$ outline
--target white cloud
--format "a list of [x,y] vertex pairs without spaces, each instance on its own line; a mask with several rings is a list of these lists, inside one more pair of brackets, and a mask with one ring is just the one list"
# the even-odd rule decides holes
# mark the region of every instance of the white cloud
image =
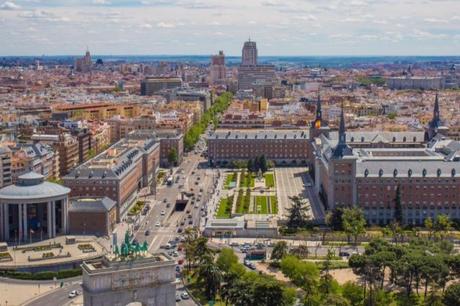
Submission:
[[9,1],[6,1],[0,5],[0,10],[16,10],[21,9],[21,6],[18,5],[13,2]]
[[93,4],[98,5],[110,5],[111,3],[110,1],[106,0],[93,0]]
[[146,29],[150,29],[154,27],[150,24],[148,23],[147,23],[140,25],[140,27]]
[[176,26],[176,24],[168,22],[159,22],[158,24],[157,22],[157,27],[162,28],[175,28]]
[[431,18],[425,18],[424,21],[430,23],[448,23],[448,21],[443,19]]

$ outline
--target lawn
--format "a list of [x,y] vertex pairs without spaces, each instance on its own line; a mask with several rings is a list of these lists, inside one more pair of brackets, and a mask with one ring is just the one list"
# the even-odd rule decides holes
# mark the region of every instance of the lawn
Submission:
[[226,198],[222,198],[219,203],[219,207],[217,213],[217,218],[229,218],[231,217],[231,213],[233,200],[233,196]]
[[267,197],[265,196],[255,196],[255,202],[254,209],[254,213],[263,214],[267,214],[269,213],[268,208],[268,204]]
[[243,172],[242,173],[240,177],[240,186],[241,188],[245,188],[254,187],[255,183],[255,176],[253,173]]
[[267,188],[271,188],[275,187],[275,178],[273,173],[267,173],[264,175],[265,179],[265,185]]
[[237,172],[234,172],[228,175],[227,175],[224,186],[225,189],[228,189],[232,186],[230,185],[234,186],[236,185],[237,177]]
[[244,191],[243,189],[239,189],[238,191],[236,203],[236,208],[235,212],[239,214],[245,213],[244,212]]
[[272,214],[276,214],[278,213],[277,196],[270,196],[270,201]]

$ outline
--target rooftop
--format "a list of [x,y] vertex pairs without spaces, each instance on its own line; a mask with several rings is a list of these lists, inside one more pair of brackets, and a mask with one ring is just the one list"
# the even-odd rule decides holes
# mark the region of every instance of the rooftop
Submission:
[[45,181],[43,175],[34,172],[30,172],[25,174],[18,177],[18,182],[14,185],[10,185],[0,189],[0,200],[36,200],[55,197],[61,196],[65,196],[70,193],[70,189],[61,185]]

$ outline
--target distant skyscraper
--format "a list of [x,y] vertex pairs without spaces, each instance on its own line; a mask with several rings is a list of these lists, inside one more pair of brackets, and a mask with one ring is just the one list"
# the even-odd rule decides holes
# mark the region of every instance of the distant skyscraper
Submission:
[[87,49],[85,56],[81,58],[77,58],[75,61],[75,70],[78,72],[90,72],[91,70],[91,66],[92,64],[90,52]]
[[250,65],[252,66],[257,65],[257,55],[258,57],[256,42],[254,42],[249,39],[249,40],[245,42],[242,51],[242,61],[241,65]]
[[252,89],[256,95],[266,98],[273,98],[273,87],[275,79],[275,67],[272,65],[257,65],[257,51],[256,42],[251,41],[245,42],[242,51],[242,61],[238,71],[238,90],[247,90]]
[[225,56],[223,52],[224,51],[219,51],[219,54],[211,56],[210,78],[210,83],[212,84],[216,84],[221,83],[225,81],[226,74],[225,61]]

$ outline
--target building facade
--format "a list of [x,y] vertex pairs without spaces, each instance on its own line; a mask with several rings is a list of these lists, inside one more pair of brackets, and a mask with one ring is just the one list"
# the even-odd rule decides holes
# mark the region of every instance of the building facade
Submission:
[[135,304],[136,303],[147,306],[172,306],[176,305],[175,296],[176,292],[175,277],[175,261],[162,254],[154,254],[144,258],[137,257],[135,260],[123,261],[117,260],[113,258],[105,257],[101,260],[86,262],[82,263],[83,279],[83,303],[87,306],[103,306],[107,305],[120,306]]
[[77,198],[71,199],[68,209],[68,222],[69,234],[76,235],[86,235],[109,236],[115,228],[116,222],[116,202],[106,196],[102,198]]
[[267,160],[271,160],[277,164],[282,165],[299,165],[307,163],[308,155],[308,143],[309,137],[308,132],[301,130],[266,130],[262,129],[246,130],[230,130],[218,129],[212,135],[208,137],[208,160],[211,165],[226,165],[233,161],[253,159],[264,155]]
[[160,145],[156,142],[155,138],[148,135],[133,135],[128,138],[124,138],[100,154],[79,166],[67,175],[63,177],[64,185],[71,189],[70,197],[108,197],[116,202],[117,216],[118,223],[127,213],[132,204],[135,202],[138,191],[144,187],[150,187],[152,192],[155,192],[155,179],[157,170],[159,166],[160,152]]
[[223,51],[218,51],[220,52],[216,55],[211,56],[210,77],[210,83],[214,85],[219,84],[224,84],[225,82],[226,77],[225,58]]
[[52,238],[60,234],[67,234],[68,197],[70,189],[54,183],[46,182],[43,175],[34,172],[30,172],[18,177],[17,183],[0,189],[0,240],[5,241],[22,241],[29,242],[39,240]]
[[371,224],[385,225],[395,220],[395,205],[401,205],[404,224],[423,225],[424,219],[441,214],[447,214],[453,219],[460,219],[460,142],[446,139],[444,135],[437,133],[434,129],[440,126],[438,97],[436,97],[433,118],[428,127],[430,137],[427,138],[424,132],[401,132],[389,133],[370,132],[364,133],[346,132],[342,109],[339,133],[331,132],[327,135],[322,134],[311,140],[311,148],[315,189],[327,208],[357,206],[362,208],[367,221]]
[[175,78],[165,77],[150,77],[141,81],[141,88],[140,93],[144,96],[148,96],[153,95],[164,89],[169,89],[178,88],[182,86],[182,80],[179,78],[173,77]]

